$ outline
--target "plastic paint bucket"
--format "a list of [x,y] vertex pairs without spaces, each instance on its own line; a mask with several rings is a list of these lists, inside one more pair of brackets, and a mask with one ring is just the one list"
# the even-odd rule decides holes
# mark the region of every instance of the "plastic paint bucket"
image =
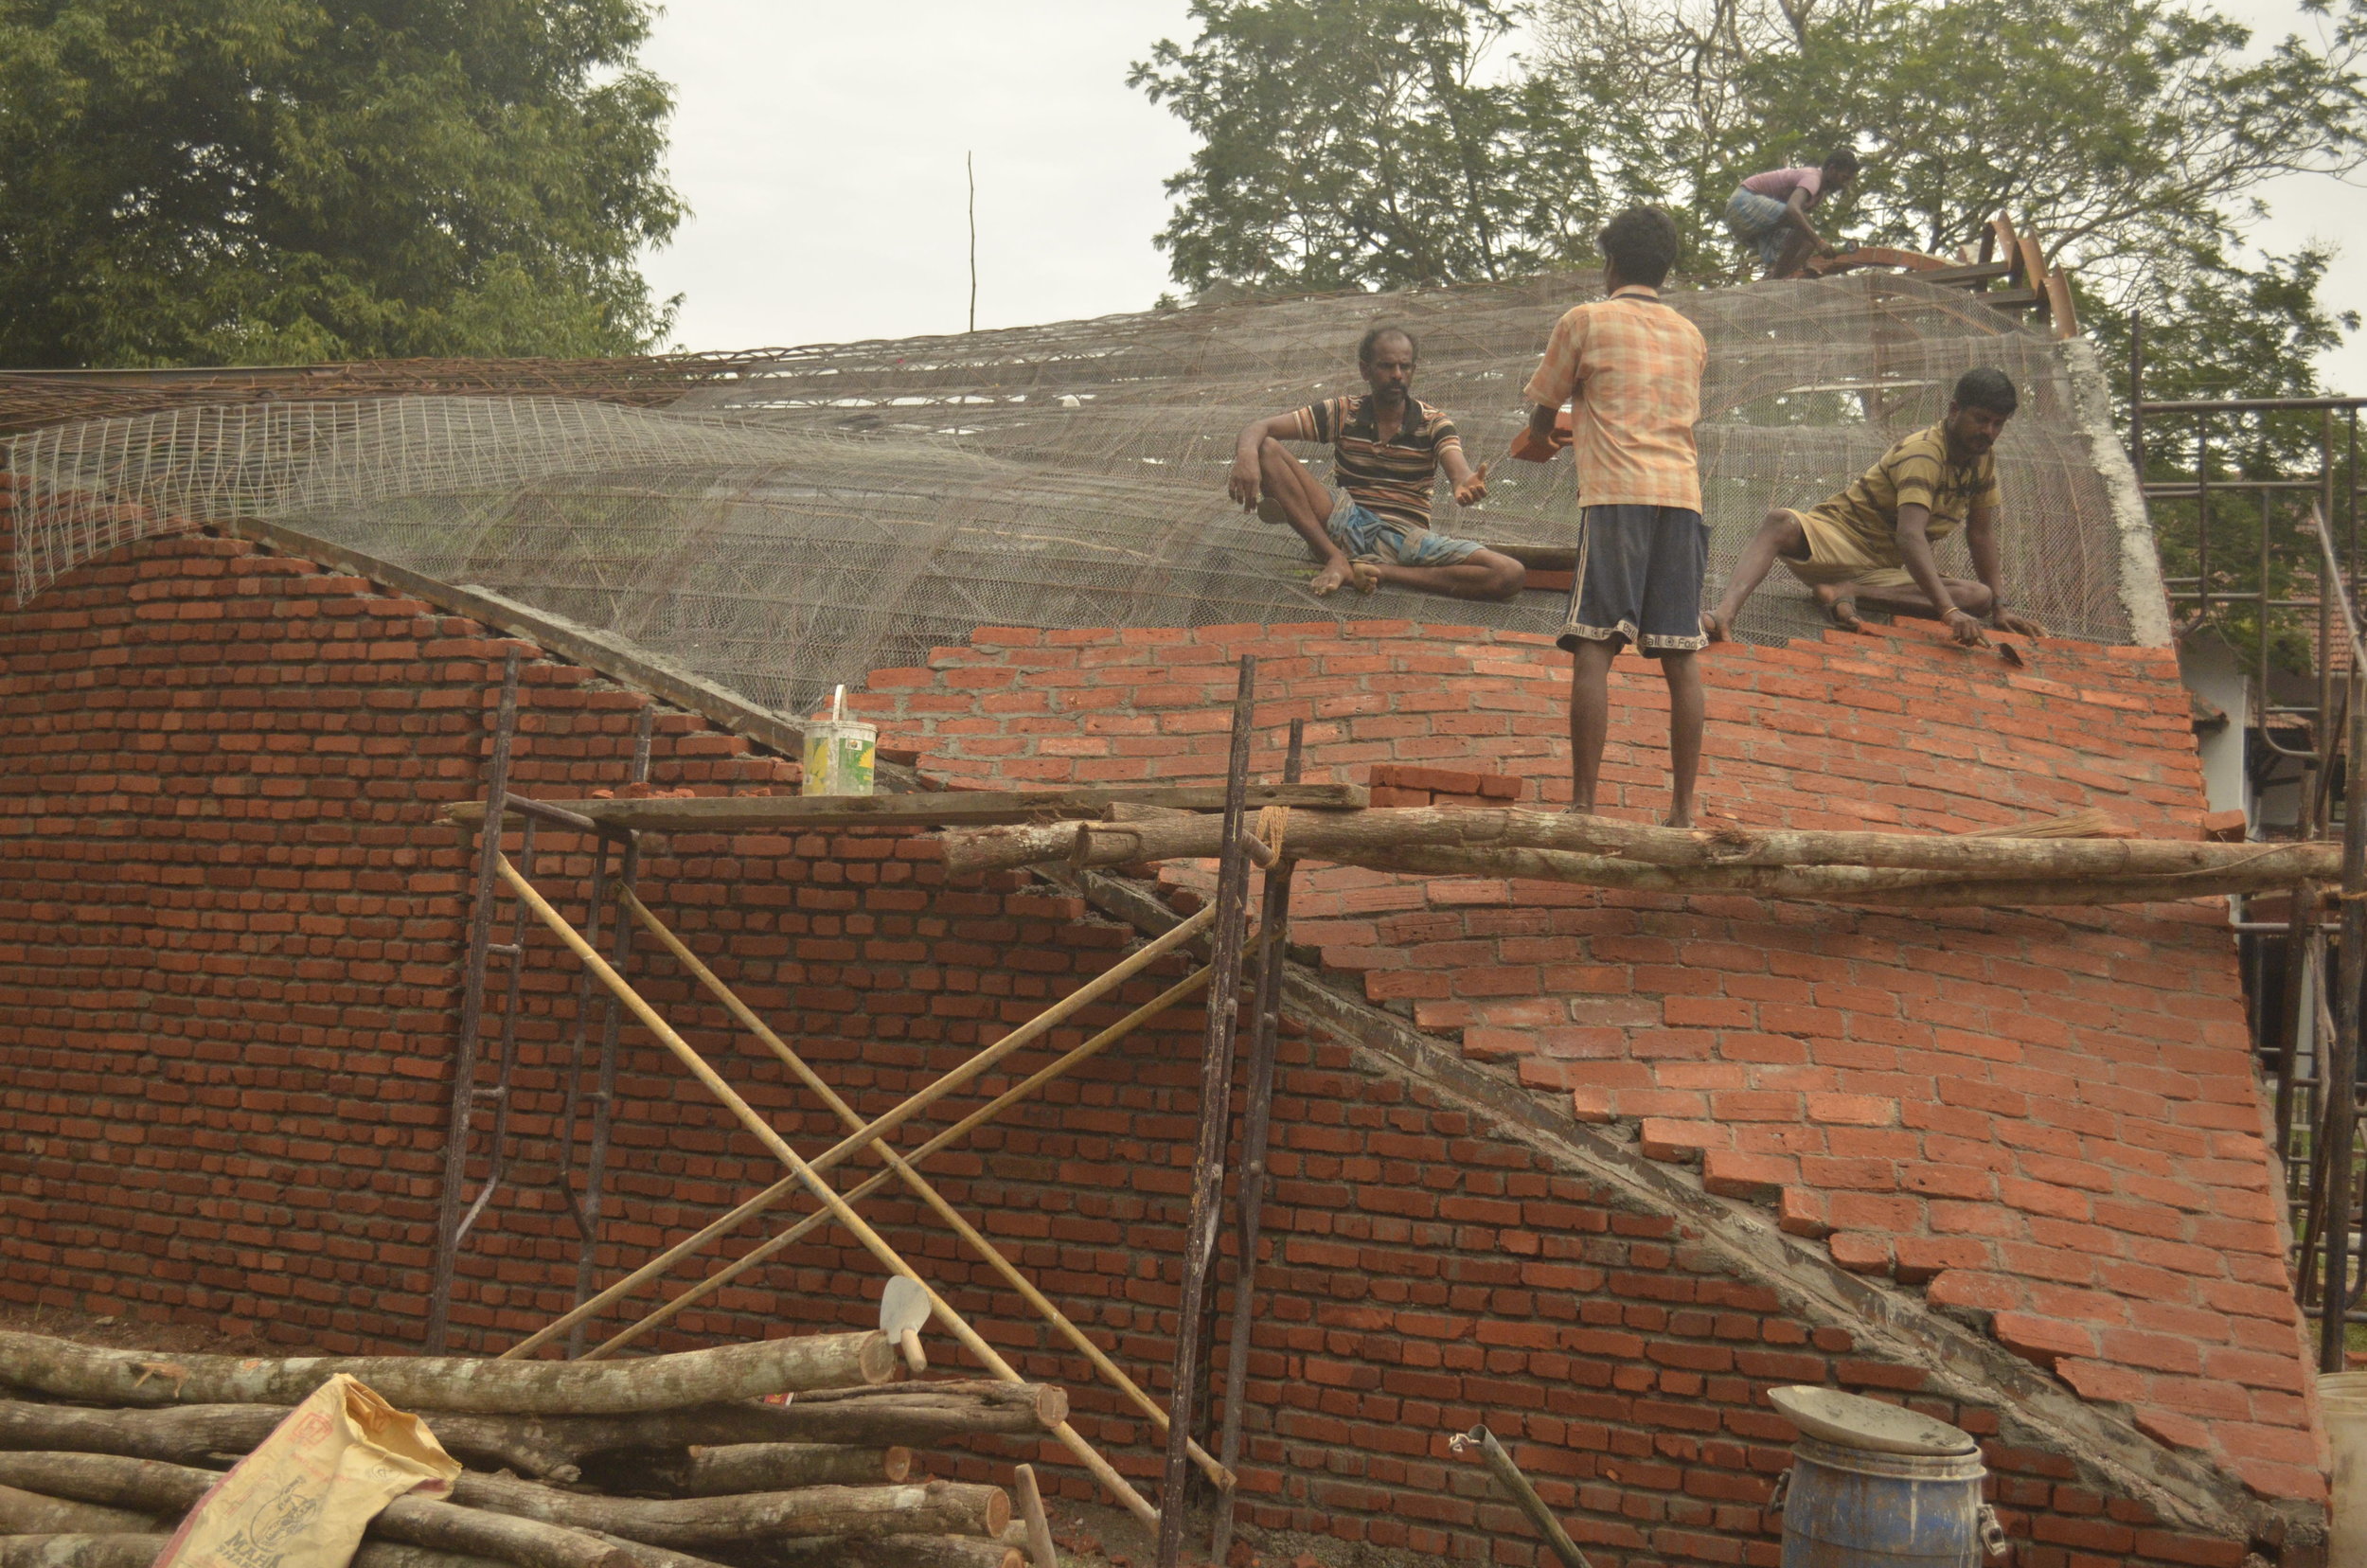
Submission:
[[831,718],[809,720],[805,727],[802,795],[868,795],[873,793],[877,745],[877,726],[845,719],[845,686],[835,688]]

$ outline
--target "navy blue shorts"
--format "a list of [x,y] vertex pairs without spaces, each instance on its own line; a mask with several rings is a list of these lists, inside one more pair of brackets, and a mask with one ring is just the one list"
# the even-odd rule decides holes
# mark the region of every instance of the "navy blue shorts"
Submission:
[[1646,658],[1697,650],[1708,645],[1700,621],[1709,530],[1698,510],[1645,505],[1583,507],[1574,584],[1558,646],[1573,652],[1585,641],[1633,643]]

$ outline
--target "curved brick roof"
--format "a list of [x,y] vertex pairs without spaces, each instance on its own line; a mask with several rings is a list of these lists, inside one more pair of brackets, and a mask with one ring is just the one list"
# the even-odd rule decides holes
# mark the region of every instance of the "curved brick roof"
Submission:
[[[1430,880],[1324,867],[1303,879],[1294,931],[1334,976],[1557,1097],[1581,1118],[1630,1128],[1651,1157],[1698,1165],[1711,1191],[1772,1205],[1787,1232],[1824,1239],[1836,1260],[1980,1324],[2090,1400],[2124,1409],[2159,1442],[2198,1452],[2267,1497],[2323,1497],[2324,1484],[2232,944],[2216,902],[2123,909],[1895,914],[1741,898],[1668,898],[1524,882]],[[922,668],[878,671],[860,707],[930,771],[970,784],[1209,779],[1219,773],[1235,656],[1260,656],[1260,771],[1277,773],[1283,722],[1308,719],[1309,777],[1389,784],[1400,799],[1566,801],[1565,657],[1528,634],[1381,621],[1173,632],[983,631]],[[1712,650],[1705,801],[1747,825],[1945,832],[2095,806],[2152,837],[2195,836],[2203,801],[2184,695],[2168,651],[2048,641],[2022,673],[1908,627],[1865,637]],[[1611,813],[1644,818],[1664,801],[1661,684],[1636,660],[1620,660],[1607,781]]]

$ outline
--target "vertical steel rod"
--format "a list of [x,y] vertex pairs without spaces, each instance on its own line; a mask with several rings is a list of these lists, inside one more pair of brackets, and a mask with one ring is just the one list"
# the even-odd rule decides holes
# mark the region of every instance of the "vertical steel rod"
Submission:
[[466,1164],[491,931],[511,745],[517,720],[520,658],[514,648],[507,653],[491,741],[486,813],[478,831],[478,871],[464,967],[461,1010],[454,1047],[453,1090],[425,1339],[426,1353],[441,1353],[446,1345],[456,1262]]
[[2361,985],[2367,981],[2367,695],[2361,692],[2362,670],[2355,652],[2351,672],[2348,756],[2346,761],[2340,962],[2333,1004],[2335,1028],[2319,1070],[2325,1147],[2325,1257],[2322,1296],[2320,1366],[2324,1373],[2343,1370],[2349,1285],[2352,1178]]
[[1183,1551],[1190,1437],[1201,1374],[1199,1333],[1220,1211],[1231,1078],[1247,909],[1248,855],[1244,845],[1246,789],[1254,724],[1255,657],[1241,658],[1233,717],[1203,1054],[1190,1215],[1184,1238],[1167,1436],[1155,1560],[1158,1568],[1178,1568]]
[[[1237,1197],[1237,1264],[1226,1369],[1219,1461],[1237,1480],[1218,1501],[1210,1548],[1211,1561],[1221,1564],[1226,1559],[1234,1527],[1246,1373],[1254,1314],[1254,1290],[1261,1228],[1290,894],[1297,863],[1286,851],[1265,874],[1253,1032],[1243,1119],[1240,1181]],[[1291,720],[1283,782],[1295,785],[1302,778],[1305,720]]]

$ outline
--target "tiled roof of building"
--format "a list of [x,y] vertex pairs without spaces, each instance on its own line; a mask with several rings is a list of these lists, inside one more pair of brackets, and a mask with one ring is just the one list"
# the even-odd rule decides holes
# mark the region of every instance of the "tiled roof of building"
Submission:
[[[2233,945],[2220,904],[1900,913],[1737,897],[1678,897],[1313,866],[1302,879],[1293,938],[1319,948],[1326,971],[1593,1120],[1631,1130],[1648,1156],[1697,1165],[1710,1191],[1771,1206],[1782,1227],[1949,1315],[1979,1323],[2091,1401],[2121,1408],[2160,1442],[2198,1452],[2268,1497],[2323,1497],[2323,1482]],[[1308,777],[1377,784],[1383,801],[1557,806],[1567,800],[1566,661],[1542,636],[1379,621],[1165,632],[985,630],[919,668],[878,671],[859,706],[930,773],[972,785],[1209,780],[1220,772],[1236,657],[1259,656],[1257,771],[1277,776],[1286,721],[1308,719]],[[2197,837],[2204,804],[2186,697],[2167,650],[2047,641],[2020,671],[1913,627],[1710,652],[1706,810],[1748,826],[1950,832],[2094,807],[2150,837]],[[1605,810],[1644,820],[1664,805],[1664,688],[1638,660],[1617,668]]]

